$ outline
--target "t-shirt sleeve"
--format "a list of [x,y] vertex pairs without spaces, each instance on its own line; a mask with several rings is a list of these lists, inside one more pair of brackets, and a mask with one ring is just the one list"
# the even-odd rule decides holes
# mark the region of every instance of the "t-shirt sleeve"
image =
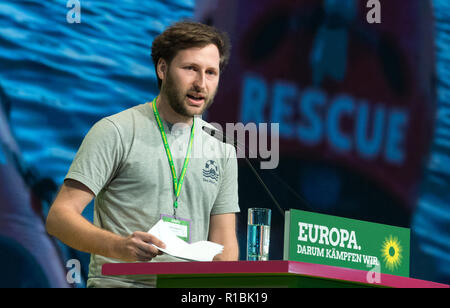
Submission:
[[120,165],[121,160],[123,156],[124,150],[120,134],[117,128],[113,122],[107,118],[103,118],[94,125],[89,131],[83,140],[81,145],[70,167],[65,179],[72,179],[80,182],[88,187],[96,196],[113,178]]
[[239,204],[238,199],[238,168],[237,163],[236,152],[233,146],[227,145],[226,152],[227,150],[227,157],[224,166],[222,179],[220,184],[218,196],[217,196],[213,207],[211,213],[213,215],[217,214],[234,213],[240,212]]

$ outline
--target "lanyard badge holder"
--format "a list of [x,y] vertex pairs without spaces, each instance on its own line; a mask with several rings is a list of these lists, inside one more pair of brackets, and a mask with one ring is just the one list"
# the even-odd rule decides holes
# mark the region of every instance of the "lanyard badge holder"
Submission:
[[173,204],[174,214],[175,219],[176,217],[176,211],[178,208],[178,200],[181,190],[184,179],[191,154],[194,136],[195,121],[194,120],[191,129],[191,133],[186,155],[181,173],[179,179],[177,176],[173,159],[167,139],[167,137],[160,117],[156,107],[156,97],[152,103],[154,113],[160,132],[163,143],[168,160],[172,175],[173,182],[174,198],[175,199]]

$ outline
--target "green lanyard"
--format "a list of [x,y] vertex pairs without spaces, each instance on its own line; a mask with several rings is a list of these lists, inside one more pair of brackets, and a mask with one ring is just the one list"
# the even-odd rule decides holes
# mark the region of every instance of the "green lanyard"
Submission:
[[157,121],[165,149],[170,167],[173,179],[173,183],[175,199],[173,206],[174,208],[174,215],[176,215],[176,210],[178,207],[178,199],[186,172],[187,168],[190,158],[193,142],[194,136],[194,125],[195,121],[193,121],[190,139],[185,159],[181,173],[180,177],[178,179],[177,177],[175,168],[172,156],[163,125],[160,117],[156,107],[156,97],[152,103],[154,114]]

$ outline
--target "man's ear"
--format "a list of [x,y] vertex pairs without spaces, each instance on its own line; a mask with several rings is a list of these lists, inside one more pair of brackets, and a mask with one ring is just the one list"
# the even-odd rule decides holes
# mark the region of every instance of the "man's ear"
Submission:
[[158,61],[157,66],[157,72],[158,76],[161,80],[165,80],[165,76],[167,75],[167,70],[168,66],[166,61],[162,58],[161,57]]

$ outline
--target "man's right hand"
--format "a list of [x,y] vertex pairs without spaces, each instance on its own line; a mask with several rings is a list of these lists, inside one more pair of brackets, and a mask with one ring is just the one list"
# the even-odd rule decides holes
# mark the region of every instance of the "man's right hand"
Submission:
[[148,233],[136,231],[127,237],[122,239],[119,244],[116,248],[118,253],[119,258],[124,261],[132,262],[139,261],[143,262],[152,260],[156,256],[163,254],[163,252],[158,249],[154,246],[152,244],[165,249],[165,244],[156,237]]
[[94,225],[83,217],[82,213],[86,206],[94,197],[94,193],[85,185],[77,181],[68,179],[64,183],[61,188],[51,207],[47,217],[46,226],[47,232],[73,248],[81,251],[121,260],[133,262],[136,261],[148,261],[163,253],[151,244],[153,244],[164,249],[166,245],[153,235],[143,232],[135,232],[127,237],[121,236],[100,228]]

